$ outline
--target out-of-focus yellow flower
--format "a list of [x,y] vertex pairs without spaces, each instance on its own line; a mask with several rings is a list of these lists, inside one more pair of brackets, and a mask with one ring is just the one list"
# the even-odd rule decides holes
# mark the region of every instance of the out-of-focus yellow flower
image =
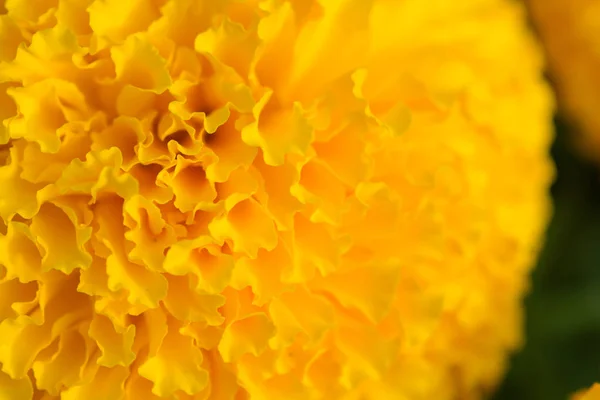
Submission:
[[541,55],[526,29],[520,5],[504,0],[139,0],[5,0],[0,18],[0,229],[0,399],[118,400],[123,399],[327,399],[428,400],[477,399],[493,388],[505,365],[505,354],[520,343],[521,300],[549,211],[547,188],[553,172],[547,153],[551,135],[552,98],[543,80]]
[[596,383],[589,389],[584,390],[574,395],[571,400],[600,400],[600,384]]
[[564,110],[567,116],[580,128],[575,136],[579,149],[588,156],[600,160],[600,114],[598,110],[600,103],[600,3],[593,0],[527,0],[534,25],[540,36],[547,53],[551,77],[556,87],[559,104]]

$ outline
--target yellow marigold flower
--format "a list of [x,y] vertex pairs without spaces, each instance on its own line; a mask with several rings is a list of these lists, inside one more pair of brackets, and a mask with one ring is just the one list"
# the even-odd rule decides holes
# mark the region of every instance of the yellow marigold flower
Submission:
[[0,269],[0,399],[124,400],[153,399],[329,399],[426,400],[479,399],[494,386],[504,368],[506,353],[520,344],[521,300],[549,211],[547,188],[553,172],[547,152],[551,136],[552,98],[543,80],[541,55],[525,27],[522,7],[507,0],[248,0],[5,0],[0,18]]
[[597,50],[600,45],[600,4],[592,0],[528,0],[529,7],[533,22],[541,38],[547,53],[551,76],[556,88],[560,105],[566,113],[580,128],[576,137],[577,143],[584,154],[593,158],[600,159],[600,116],[597,110],[600,103],[600,75],[598,68],[600,56]]
[[573,394],[572,400],[600,400],[600,384],[596,383],[590,389],[584,390],[574,395]]

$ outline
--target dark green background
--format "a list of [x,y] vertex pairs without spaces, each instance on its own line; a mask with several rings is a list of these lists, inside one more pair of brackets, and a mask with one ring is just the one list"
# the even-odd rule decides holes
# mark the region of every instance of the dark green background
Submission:
[[557,168],[557,178],[552,188],[554,203],[554,217],[548,229],[544,250],[532,275],[532,289],[526,301],[526,346],[512,359],[511,368],[493,400],[563,400],[576,390],[590,386],[594,382],[600,381],[600,167],[581,159],[570,144],[571,128],[560,119],[556,121],[557,135],[552,151]]

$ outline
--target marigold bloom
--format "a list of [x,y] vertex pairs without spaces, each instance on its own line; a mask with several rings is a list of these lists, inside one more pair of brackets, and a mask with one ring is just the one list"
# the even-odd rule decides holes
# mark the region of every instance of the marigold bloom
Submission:
[[556,88],[560,105],[579,129],[576,137],[577,143],[585,155],[600,160],[600,115],[597,110],[600,105],[600,54],[598,50],[600,43],[600,3],[593,0],[528,0],[529,7],[533,22],[540,36],[547,53],[551,76]]
[[477,399],[492,388],[504,368],[506,353],[520,343],[521,297],[549,211],[547,188],[553,172],[547,152],[551,136],[552,98],[541,76],[542,59],[524,24],[522,9],[512,1],[494,0],[320,0],[6,0],[0,20],[0,143],[0,262],[3,266],[0,284],[0,399],[160,399]]
[[600,384],[596,383],[588,390],[584,390],[579,393],[575,394],[572,398],[572,400],[600,400]]

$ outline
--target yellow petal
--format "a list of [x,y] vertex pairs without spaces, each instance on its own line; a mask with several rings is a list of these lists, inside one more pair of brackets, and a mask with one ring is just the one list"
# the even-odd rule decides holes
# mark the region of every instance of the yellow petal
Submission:
[[125,234],[123,224],[123,217],[122,204],[118,201],[104,202],[97,204],[96,213],[99,229],[98,235],[102,238],[105,246],[112,252],[106,261],[106,272],[108,276],[108,288],[113,291],[125,290],[129,293],[128,300],[133,305],[141,305],[151,308],[157,307],[159,301],[167,294],[167,280],[159,273],[148,270],[145,266],[134,263],[129,260],[126,254]]
[[36,382],[36,388],[45,390],[52,395],[59,395],[60,391],[63,387],[68,387],[76,385],[81,381],[81,371],[83,366],[86,361],[85,341],[81,334],[75,330],[71,330],[63,333],[59,340],[58,351],[46,362],[37,361],[33,363],[32,367]]
[[8,375],[0,371],[0,400],[27,399],[31,399],[33,395],[33,387],[29,377],[22,378],[17,380],[13,379]]
[[[161,57],[156,49],[147,41],[141,36],[135,35],[129,37],[122,45],[111,47],[111,55],[115,65],[116,75],[116,80],[121,83],[148,90],[157,93],[163,93],[171,84],[171,79],[167,69],[165,60]],[[138,17],[134,18],[139,21]],[[95,4],[99,3],[97,0]]]
[[308,338],[310,343],[315,343],[322,339],[324,335],[335,323],[335,311],[332,305],[328,301],[305,290],[299,288],[293,292],[287,292],[272,301],[269,307],[269,312],[272,318],[278,334],[272,339],[272,345],[277,348],[281,346],[289,346],[296,338],[298,333],[304,333]]
[[235,127],[235,121],[231,118],[214,133],[209,135],[205,135],[204,142],[217,156],[217,160],[206,167],[206,177],[213,182],[226,182],[231,172],[240,167],[248,167],[254,159],[257,153],[257,149],[247,145],[243,142],[239,131]]
[[201,367],[203,358],[202,353],[198,348],[194,346],[192,338],[180,335],[178,325],[170,324],[168,332],[161,344],[155,356],[149,358],[139,369],[139,374],[155,383],[152,392],[156,395],[161,397],[172,396],[178,389],[190,395],[194,395],[205,388],[208,383],[209,377],[208,372]]
[[351,323],[341,328],[336,335],[336,344],[343,353],[346,360],[344,364],[341,379],[341,383],[348,388],[355,387],[359,382],[369,378],[379,379],[389,368],[397,358],[397,354],[399,347],[399,341],[392,339],[382,339],[375,341],[369,339],[379,335],[374,327],[355,321]]
[[20,116],[13,119],[7,124],[11,138],[24,138],[29,141],[37,142],[44,153],[56,153],[60,147],[59,129],[68,122],[86,120],[90,117],[84,96],[73,83],[59,80],[47,80],[22,88],[13,88],[7,91],[13,98],[19,111]]
[[245,113],[251,111],[255,104],[254,98],[251,90],[237,74],[234,70],[220,63],[212,57],[208,57],[207,76],[192,80],[186,79],[175,81],[170,90],[177,100],[169,105],[169,110],[175,115],[186,121],[192,119],[201,122],[207,133],[213,133],[230,119],[232,110]]
[[216,219],[208,226],[212,236],[219,240],[231,239],[234,252],[243,252],[252,258],[256,258],[258,250],[262,248],[268,250],[274,249],[278,241],[277,231],[272,220],[266,213],[261,205],[255,200],[251,198],[242,201],[234,205],[223,217]]
[[[63,127],[60,147],[56,153],[52,154],[44,153],[36,143],[28,142],[23,142],[15,143],[16,146],[23,147],[23,159],[21,164],[23,169],[20,177],[33,183],[53,183],[57,181],[71,161],[75,159],[85,160],[91,142],[84,122],[81,124],[67,124]],[[103,123],[99,120],[97,120],[99,125]],[[103,118],[98,114],[99,119]]]
[[132,34],[146,30],[151,23],[160,15],[158,8],[153,1],[147,0],[133,0],[125,4],[115,0],[95,0],[88,9],[90,25],[96,37],[98,51],[111,43],[121,43]]
[[307,364],[304,377],[305,384],[315,388],[321,393],[328,396],[340,396],[344,391],[339,382],[341,374],[342,367],[331,350],[323,349],[314,355]]
[[294,61],[290,79],[290,84],[292,93],[296,90],[306,93],[313,93],[358,67],[363,63],[369,48],[369,18],[374,0],[336,0],[322,3],[323,10],[321,19],[312,24],[307,24],[298,36],[294,49],[297,56]]
[[180,321],[189,322],[204,322],[215,327],[223,323],[223,318],[218,310],[225,303],[225,299],[222,295],[204,293],[197,291],[191,281],[188,277],[168,276],[169,288],[167,295],[163,302],[167,310]]
[[313,289],[322,290],[330,293],[338,299],[342,305],[360,310],[366,316],[373,321],[379,321],[389,310],[394,298],[399,274],[399,265],[393,261],[385,265],[375,265],[353,269],[348,271],[339,271],[321,279],[316,279]]
[[[324,143],[315,143],[313,146],[319,158],[323,160],[326,165],[330,167],[333,174],[345,184],[351,186],[355,186],[360,182],[365,181],[369,173],[369,162],[365,152],[368,141],[363,124],[352,124],[339,132],[332,138],[328,141]],[[339,149],[344,149],[344,151],[339,151]]]
[[298,182],[300,178],[297,168],[291,163],[287,163],[277,166],[271,166],[267,164],[261,159],[257,158],[254,163],[260,173],[264,181],[264,189],[266,197],[265,202],[265,206],[274,219],[279,230],[292,230],[294,214],[302,209],[302,205],[297,198],[291,194],[290,187]]
[[235,321],[228,326],[225,330],[219,346],[219,351],[225,362],[232,362],[236,361],[245,354],[249,353],[257,356],[267,349],[269,339],[274,335],[275,331],[272,323],[264,313],[256,313]]
[[195,39],[194,47],[197,52],[210,54],[226,65],[231,66],[242,77],[248,76],[252,60],[258,44],[258,40],[252,31],[248,31],[244,29],[243,25],[233,22],[228,19],[224,19],[221,23],[218,28],[213,28],[199,34]]
[[303,204],[313,204],[317,207],[311,217],[311,221],[316,222],[326,222],[333,225],[337,225],[341,222],[342,213],[346,211],[347,203],[345,200],[347,188],[319,159],[308,163],[302,167],[300,179],[297,185],[292,188],[292,192]]
[[0,83],[0,145],[5,144],[10,140],[10,136],[7,127],[9,119],[16,116],[17,112],[17,108],[15,103],[13,99],[7,94],[7,90],[12,86],[10,83]]
[[37,296],[39,285],[38,283],[32,282],[24,284],[15,279],[4,279],[0,284],[0,320],[15,319],[19,315],[20,307],[26,304],[33,304],[37,305]]
[[249,198],[254,195],[258,195],[260,183],[262,178],[256,170],[241,167],[231,172],[227,181],[215,184],[218,198],[222,204],[221,205],[228,209],[239,202]]
[[36,216],[32,219],[31,232],[37,236],[37,241],[45,254],[42,260],[42,270],[57,269],[69,275],[75,268],[86,269],[91,264],[92,258],[85,247],[92,234],[92,228],[83,226],[72,209],[60,207],[47,203],[42,206]]
[[6,10],[11,17],[17,20],[27,21],[33,23],[38,21],[47,12],[52,9],[53,1],[51,0],[44,0],[39,2],[34,5],[22,0],[7,0],[5,6]]
[[106,273],[106,260],[99,257],[93,257],[90,267],[80,272],[80,281],[78,287],[78,291],[93,296],[110,296],[110,291],[108,288],[108,277]]
[[214,357],[220,358],[216,349],[221,339],[224,329],[220,326],[212,326],[208,325],[204,322],[194,322],[196,323],[191,323],[181,328],[180,334],[191,337],[195,340],[196,345],[201,348],[207,350],[211,350],[215,353]]
[[290,153],[303,154],[307,152],[312,136],[312,129],[305,118],[301,103],[295,103],[291,109],[284,108],[278,101],[272,92],[268,92],[255,106],[253,112],[256,121],[242,129],[242,138],[246,144],[262,148],[265,164],[275,166],[283,164],[286,155]]
[[118,148],[121,153],[123,160],[123,166],[125,170],[128,170],[137,162],[136,157],[137,144],[145,138],[142,125],[138,119],[124,116],[120,116],[114,120],[112,124],[104,130],[100,132],[93,132],[91,136],[93,143],[90,150],[97,151],[104,150],[113,147]]
[[327,224],[319,223],[312,223],[299,213],[294,220],[295,230],[294,234],[295,256],[294,263],[286,269],[284,278],[294,281],[301,281],[312,276],[315,270],[319,272],[323,277],[336,270],[340,262],[340,256],[343,249],[343,242],[333,239],[332,230]]
[[202,166],[193,161],[179,158],[174,171],[170,180],[170,186],[172,186],[175,197],[175,206],[184,212],[206,208],[210,208],[213,201],[216,197],[216,192],[212,183],[207,179],[206,174]]
[[122,163],[122,156],[118,148],[113,147],[109,149],[89,152],[86,156],[85,162],[78,159],[73,160],[64,170],[56,185],[62,192],[91,194],[94,200],[100,192],[115,193],[123,198],[129,198],[138,192],[139,186],[136,180],[132,177],[122,173],[121,169]]
[[292,259],[283,241],[280,240],[276,248],[270,251],[260,249],[256,259],[240,258],[236,264],[231,281],[233,287],[240,288],[251,286],[255,296],[254,303],[258,305],[262,305],[271,301],[273,297],[281,293],[287,287],[282,281],[284,267],[293,263]]
[[161,398],[152,393],[153,383],[147,379],[140,376],[137,370],[133,370],[128,377],[125,385],[125,389],[120,395],[127,399],[139,399],[156,400],[160,400]]
[[6,15],[0,15],[0,43],[2,43],[2,47],[0,49],[0,62],[8,61],[12,61],[16,55],[18,46],[23,40],[22,34],[20,32],[15,20]]
[[97,400],[103,400],[107,399],[124,400],[124,384],[129,376],[129,372],[127,368],[120,366],[116,366],[111,368],[99,367],[91,381],[81,385],[69,387],[65,391],[61,393],[61,399],[68,400],[78,400],[82,399]]
[[294,42],[296,38],[297,32],[293,9],[289,2],[284,2],[267,16],[260,21],[257,33],[262,43],[261,49],[257,53],[255,62],[253,68],[257,78],[262,85],[277,91],[288,82],[291,67],[293,59]]
[[0,262],[6,269],[6,280],[17,278],[20,282],[25,283],[35,281],[41,279],[41,272],[42,258],[39,250],[35,243],[35,237],[28,226],[22,223],[12,221],[8,224],[6,236],[0,236]]
[[39,184],[34,184],[21,178],[20,175],[21,171],[20,162],[23,156],[15,146],[10,149],[10,163],[0,167],[0,185],[4,188],[0,193],[0,216],[7,222],[13,215],[18,214],[26,218],[30,218],[36,213],[39,206],[37,198],[37,193],[44,186]]
[[160,185],[157,183],[157,179],[164,167],[159,164],[151,163],[147,165],[137,164],[130,171],[130,173],[137,182],[139,182],[139,192],[142,196],[159,204],[166,204],[173,196],[172,188],[164,185]]
[[194,48],[194,40],[197,35],[210,27],[211,17],[223,9],[230,0],[221,0],[206,2],[200,2],[193,0],[168,0],[165,5],[161,10],[162,16],[150,27],[149,32],[150,36],[156,41],[167,38],[178,45],[190,48]]
[[133,243],[135,247],[129,252],[129,257],[132,261],[141,262],[153,271],[162,271],[163,262],[167,248],[177,241],[175,229],[164,220],[160,209],[151,201],[141,196],[137,195],[131,198],[124,203],[124,220],[125,224],[129,230],[125,234],[125,238]]
[[231,400],[242,397],[238,392],[242,392],[233,370],[232,370],[230,365],[225,363],[218,352],[211,345],[212,351],[204,353],[206,360],[210,362],[209,367],[211,372],[210,393],[210,398],[217,400]]
[[192,274],[197,276],[196,283],[196,290],[211,294],[219,294],[229,283],[234,265],[234,261],[231,255],[223,253],[221,248],[215,244],[211,238],[205,236],[194,240],[182,240],[174,244],[167,253],[164,263],[164,270],[172,275],[183,276],[187,274]]
[[99,365],[111,368],[117,365],[127,367],[132,363],[136,356],[131,350],[136,331],[134,325],[129,325],[124,332],[118,332],[109,318],[101,315],[95,315],[90,325],[89,332],[90,337],[96,341],[102,353],[97,362]]
[[0,361],[3,365],[3,371],[7,373],[14,378],[20,379],[26,375],[39,353],[49,346],[68,327],[80,320],[89,316],[91,312],[91,305],[89,297],[76,292],[77,279],[76,275],[66,276],[57,272],[56,274],[46,275],[45,285],[41,286],[39,296],[39,308],[32,304],[28,306],[30,316],[24,316],[14,319],[3,320],[0,324],[0,335],[4,338],[0,346]]
[[[77,35],[80,40],[80,44],[89,44],[89,38],[87,38],[92,32],[89,22],[89,17],[88,8],[93,2],[93,0],[59,0],[58,4],[58,8],[56,12],[56,18],[59,25],[65,26]],[[84,36],[88,40],[81,40]]]

